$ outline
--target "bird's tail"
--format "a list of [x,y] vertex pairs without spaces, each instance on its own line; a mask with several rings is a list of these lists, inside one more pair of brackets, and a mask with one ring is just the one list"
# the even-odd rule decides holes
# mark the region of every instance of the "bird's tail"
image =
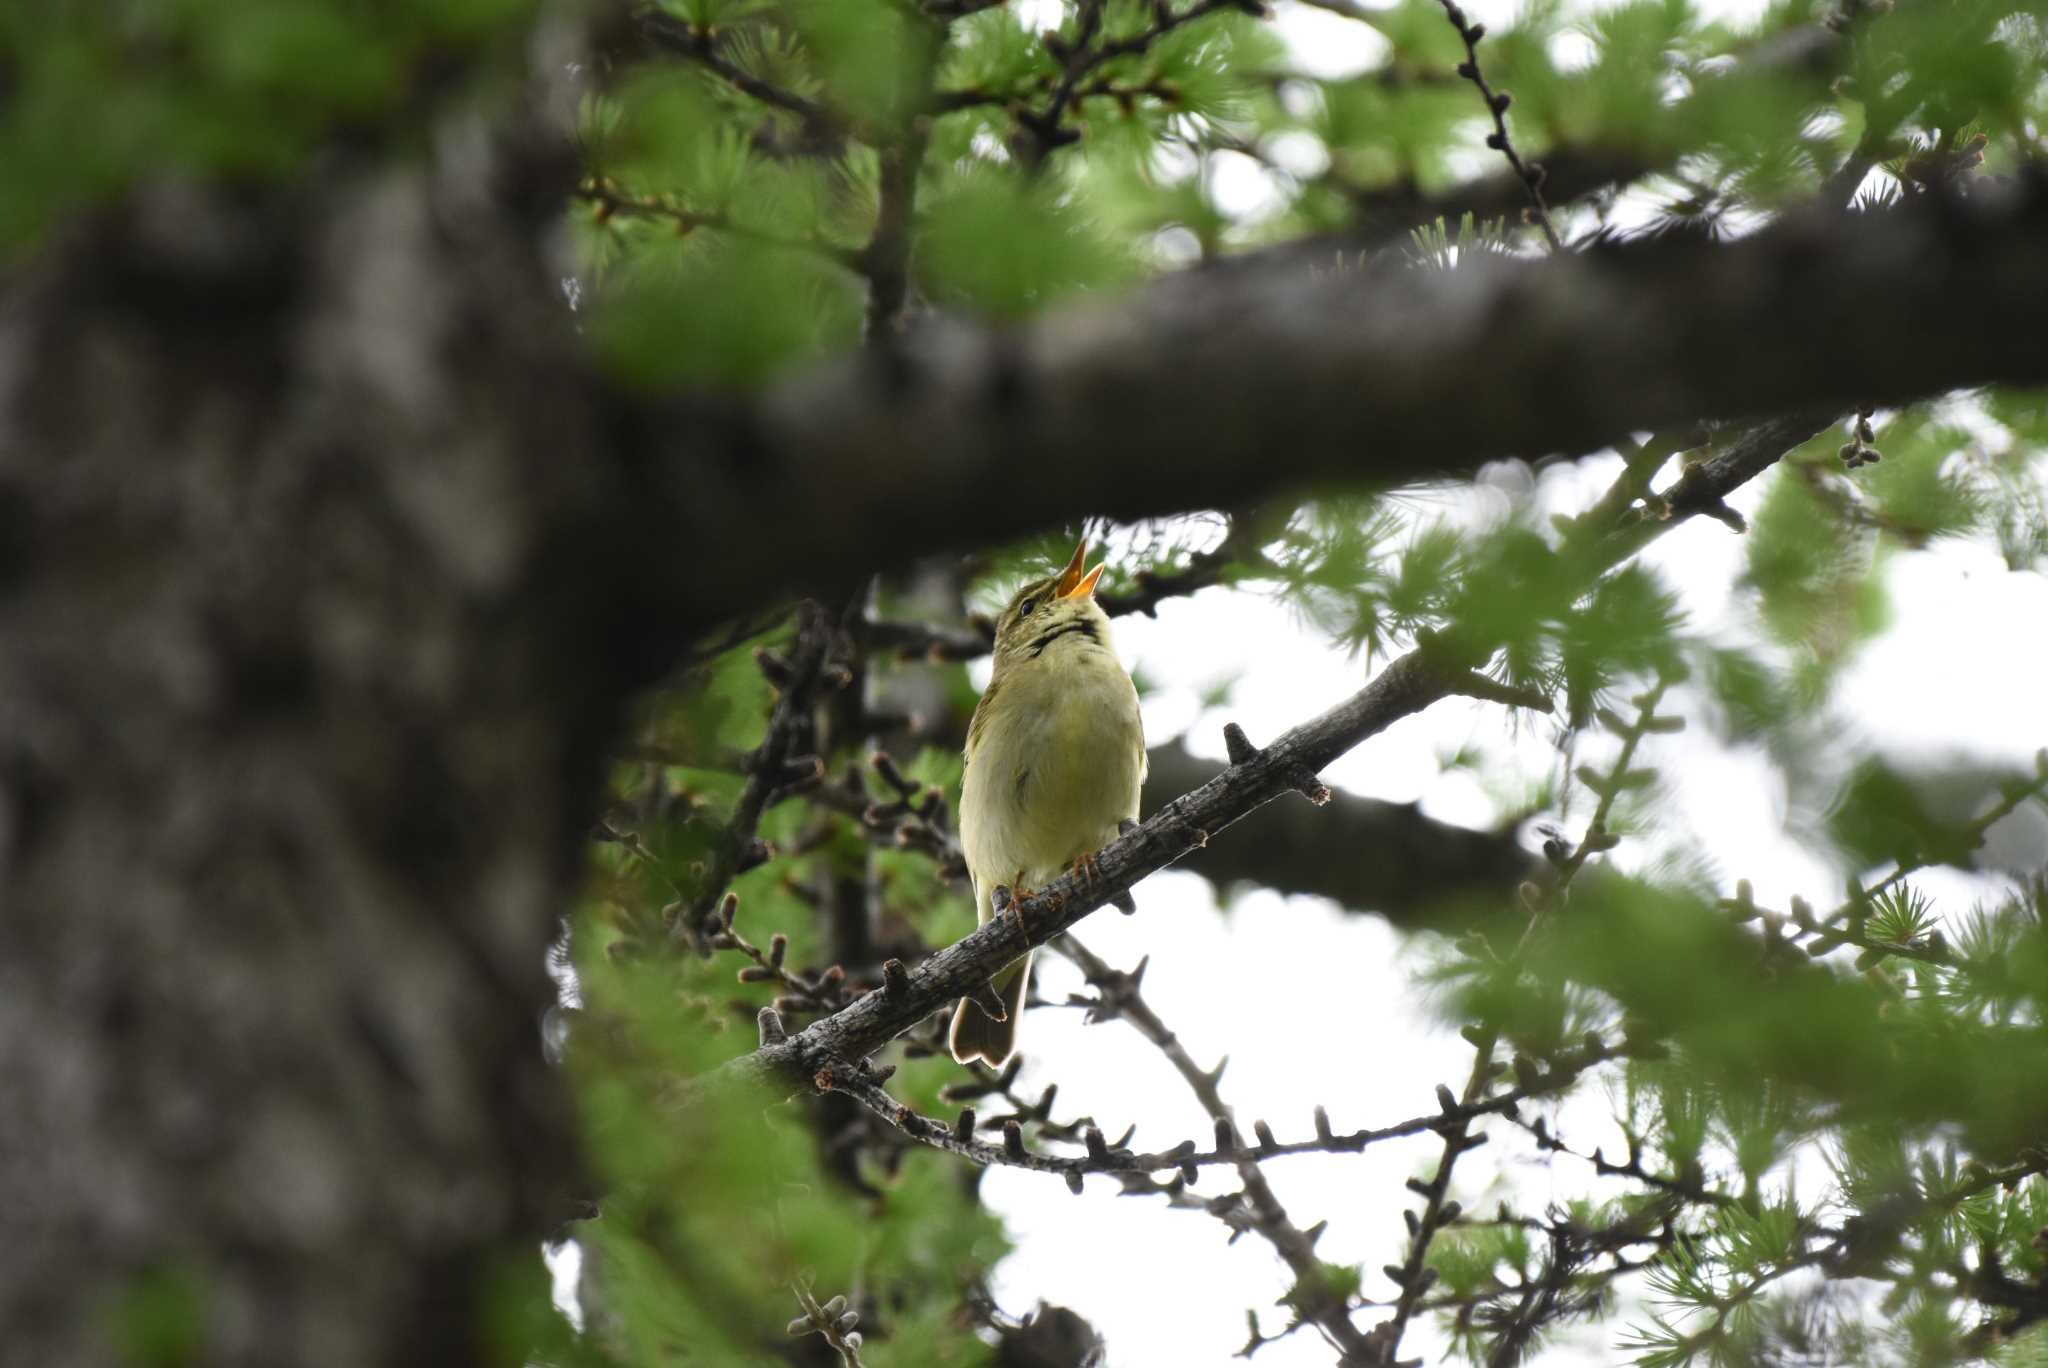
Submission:
[[1031,955],[1027,953],[991,980],[993,992],[1003,1002],[1007,1015],[1001,1022],[991,1017],[971,999],[963,998],[957,1005],[949,1036],[949,1048],[955,1062],[966,1064],[978,1058],[984,1060],[990,1068],[1001,1069],[1014,1051],[1028,986]]

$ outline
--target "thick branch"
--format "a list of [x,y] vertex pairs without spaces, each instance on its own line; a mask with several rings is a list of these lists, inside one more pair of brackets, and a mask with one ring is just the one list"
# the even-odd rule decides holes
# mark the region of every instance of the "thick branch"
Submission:
[[[1713,416],[1902,402],[1974,384],[2048,380],[2048,351],[2037,324],[2048,297],[2048,190],[2031,181],[1959,202],[1933,200],[1881,216],[1812,215],[1728,245],[1673,239],[1540,262],[1477,260],[1452,272],[1386,268],[1339,275],[1294,269],[1194,272],[1129,298],[1057,312],[1024,331],[989,332],[954,323],[924,329],[886,362],[855,356],[783,384],[724,420],[754,459],[721,477],[699,462],[651,461],[664,492],[649,502],[647,574],[691,602],[745,603],[783,583],[870,568],[880,545],[897,557],[1022,533],[1088,511],[1125,517],[1240,504],[1279,488],[1327,479],[1386,483],[1469,471],[1490,458],[1592,450],[1641,430]],[[704,522],[769,509],[806,536],[732,542]],[[644,414],[632,437],[666,448],[689,423],[697,441],[710,436],[706,413]]]

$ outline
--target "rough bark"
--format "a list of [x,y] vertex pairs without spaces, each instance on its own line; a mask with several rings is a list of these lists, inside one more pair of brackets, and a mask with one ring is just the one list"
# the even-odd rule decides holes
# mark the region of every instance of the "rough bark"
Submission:
[[610,499],[563,348],[570,340],[531,245],[545,202],[496,178],[505,165],[481,132],[428,167],[378,161],[330,165],[300,192],[251,197],[164,185],[65,233],[9,291],[0,319],[0,1023],[1,1320],[10,1361],[59,1368],[110,1363],[156,1304],[164,1361],[337,1366],[499,1360],[480,1341],[479,1296],[494,1252],[530,1260],[574,1164],[559,1083],[542,1065],[537,1016],[552,997],[543,954],[572,883],[612,710],[628,683],[578,538]]

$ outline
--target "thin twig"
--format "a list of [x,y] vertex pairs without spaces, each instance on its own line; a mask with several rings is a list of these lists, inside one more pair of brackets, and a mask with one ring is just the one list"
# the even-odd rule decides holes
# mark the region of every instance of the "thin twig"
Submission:
[[780,674],[781,696],[773,709],[765,737],[750,761],[748,778],[728,824],[713,846],[697,897],[677,909],[669,931],[676,940],[701,953],[708,953],[706,937],[723,928],[711,924],[712,914],[724,897],[728,883],[736,874],[769,858],[757,835],[760,819],[771,801],[799,783],[814,781],[822,772],[814,756],[808,764],[791,769],[793,743],[808,719],[814,692],[823,678],[832,632],[821,608],[808,602],[800,606],[796,639],[787,662],[774,662],[764,655],[763,666],[773,679]]
[[857,1329],[858,1313],[850,1309],[845,1296],[835,1296],[822,1305],[801,1281],[790,1284],[803,1310],[803,1315],[790,1321],[786,1331],[792,1336],[818,1333],[839,1356],[843,1368],[865,1368],[859,1352],[863,1344],[863,1337]]
[[[1319,1120],[1314,1137],[1291,1141],[1261,1138],[1249,1147],[1239,1141],[1205,1148],[1190,1140],[1163,1151],[1133,1151],[1126,1141],[1104,1142],[1107,1151],[1076,1155],[1014,1150],[970,1139],[973,1133],[1010,1120],[1039,1121],[1040,1104],[1026,1104],[1014,1116],[973,1116],[968,1136],[960,1135],[956,1125],[919,1113],[897,1102],[881,1085],[888,1072],[831,1063],[812,1081],[817,1088],[851,1096],[912,1139],[984,1165],[1020,1168],[1059,1175],[1165,1173],[1307,1154],[1353,1154],[1389,1140],[1436,1132],[1489,1115],[1512,1115],[1523,1102],[1564,1090],[1589,1067],[1626,1054],[1624,1043],[1577,1051],[1553,1060],[1550,1069],[1501,1092],[1378,1127],[1338,1133]],[[1050,1126],[1051,1133],[1071,1130],[1082,1137],[1094,1122],[1084,1118],[1074,1124]],[[1020,1101],[1005,1085],[988,1088],[1017,1106]]]
[[1553,252],[1563,251],[1563,245],[1552,223],[1543,192],[1545,173],[1540,165],[1524,162],[1514,146],[1504,117],[1513,99],[1506,91],[1496,92],[1486,79],[1478,57],[1478,45],[1486,31],[1484,24],[1468,21],[1463,8],[1454,0],[1438,0],[1465,45],[1467,57],[1457,68],[1457,73],[1474,84],[1484,99],[1495,130],[1485,138],[1489,147],[1501,152],[1523,185],[1530,203],[1530,216],[1540,229]]
[[865,273],[867,268],[863,254],[813,236],[805,237],[790,236],[738,222],[722,211],[692,211],[671,196],[632,193],[605,177],[590,177],[577,187],[576,197],[591,204],[599,224],[619,215],[664,218],[675,225],[678,235],[683,236],[704,228],[769,246],[814,255],[852,272]]
[[1259,1168],[1258,1150],[1242,1147],[1233,1116],[1217,1087],[1224,1065],[1203,1071],[1140,995],[1137,976],[1118,973],[1069,935],[1059,945],[1102,996],[1105,1014],[1122,1018],[1161,1051],[1215,1123],[1219,1151],[1233,1151],[1244,1196],[1251,1207],[1253,1228],[1273,1247],[1295,1276],[1293,1307],[1302,1318],[1315,1322],[1347,1358],[1362,1358],[1367,1345],[1351,1318],[1349,1306],[1331,1289],[1314,1249],[1323,1224],[1306,1233],[1293,1224]]
[[1078,140],[1079,134],[1061,126],[1064,115],[1079,91],[1081,81],[1104,63],[1120,57],[1141,55],[1167,33],[1211,14],[1231,9],[1263,16],[1264,8],[1255,0],[1199,0],[1184,11],[1173,13],[1163,0],[1155,6],[1155,21],[1150,27],[1131,37],[1095,45],[1107,0],[1082,0],[1077,22],[1077,36],[1070,46],[1063,41],[1052,49],[1062,65],[1062,75],[1042,111],[1020,110],[1016,119],[1030,136],[1021,150],[1027,166],[1036,170],[1055,149]]
[[829,139],[858,133],[847,120],[817,102],[747,72],[723,53],[716,33],[651,5],[634,16],[641,32],[664,49],[686,56],[751,98],[798,117],[811,135]]

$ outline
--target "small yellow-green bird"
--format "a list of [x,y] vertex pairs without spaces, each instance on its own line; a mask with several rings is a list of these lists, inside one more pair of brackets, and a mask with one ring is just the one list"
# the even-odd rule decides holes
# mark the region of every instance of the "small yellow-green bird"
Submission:
[[[1109,619],[1093,597],[1103,566],[1083,572],[1088,547],[1085,538],[1060,574],[1019,587],[997,622],[993,674],[973,716],[967,738],[960,816],[962,844],[983,925],[993,917],[992,890],[1003,884],[1019,897],[1088,859],[1117,837],[1124,822],[1136,819],[1147,761],[1136,689],[1111,647]],[[949,1039],[952,1057],[963,1065],[978,1058],[999,1069],[1013,1053],[1028,985],[1030,954],[1001,970],[989,986],[1006,1011],[998,1020],[969,998],[957,1006]]]

